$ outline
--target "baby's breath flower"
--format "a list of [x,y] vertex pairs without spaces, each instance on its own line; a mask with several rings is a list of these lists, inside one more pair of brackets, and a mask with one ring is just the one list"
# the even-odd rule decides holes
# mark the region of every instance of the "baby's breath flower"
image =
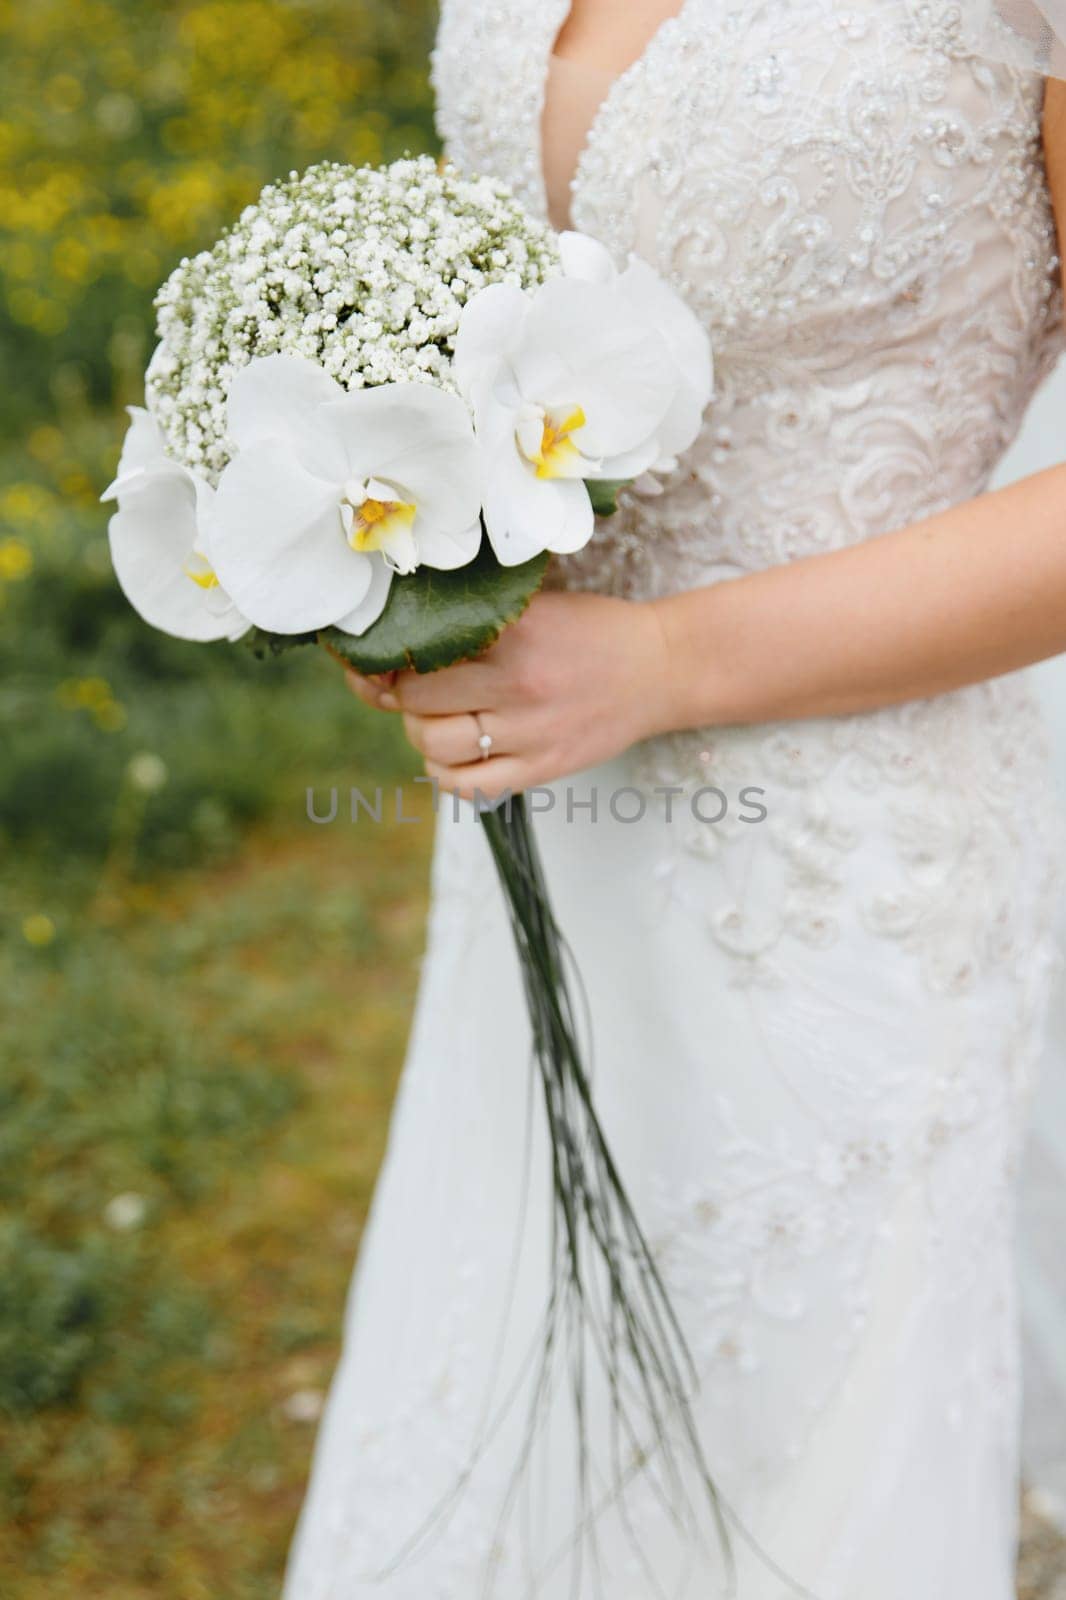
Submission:
[[147,403],[166,439],[168,453],[214,484],[231,454],[226,435],[226,397],[232,378],[251,359],[285,352],[314,360],[348,390],[397,381],[419,381],[452,390],[451,361],[460,314],[469,297],[490,284],[505,282],[532,288],[559,269],[551,230],[531,220],[504,184],[488,178],[465,178],[425,156],[374,169],[324,163],[267,188],[213,248],[181,262],[156,299],[158,344],[147,373]]

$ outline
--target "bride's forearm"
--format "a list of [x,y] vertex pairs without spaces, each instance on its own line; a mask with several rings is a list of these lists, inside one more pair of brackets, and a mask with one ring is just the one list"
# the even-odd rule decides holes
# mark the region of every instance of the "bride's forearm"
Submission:
[[657,719],[662,729],[843,714],[929,696],[1011,671],[1066,650],[1066,465],[1054,468],[864,543],[651,602],[662,632],[667,675]]

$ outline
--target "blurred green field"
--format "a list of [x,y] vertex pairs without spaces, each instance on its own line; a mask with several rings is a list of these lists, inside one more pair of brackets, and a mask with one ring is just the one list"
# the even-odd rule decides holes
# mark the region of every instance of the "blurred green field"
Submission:
[[426,62],[435,9],[421,0],[238,0],[172,4],[0,2],[0,440],[0,1594],[4,1599],[255,1600],[276,1594],[321,1396],[334,1358],[341,1302],[382,1145],[420,954],[430,828],[313,827],[305,818],[305,786],[393,783],[416,770],[391,721],[364,714],[318,654],[262,665],[230,646],[189,647],[150,632],[131,612],[112,581],[99,491],[113,474],[127,404],[139,402],[152,336],[151,293],[181,256],[204,245],[268,179],[323,157],[369,162],[434,147]]

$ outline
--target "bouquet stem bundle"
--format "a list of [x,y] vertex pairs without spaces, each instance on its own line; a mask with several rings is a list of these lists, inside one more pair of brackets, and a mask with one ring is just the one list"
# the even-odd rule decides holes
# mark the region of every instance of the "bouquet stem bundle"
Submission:
[[[686,1504],[678,1444],[694,1463],[711,1508],[731,1582],[734,1563],[724,1506],[705,1459],[689,1399],[699,1382],[689,1347],[601,1126],[578,1037],[577,1016],[568,978],[569,956],[552,909],[528,808],[521,794],[480,815],[505,898],[518,954],[532,1031],[534,1056],[543,1091],[552,1162],[553,1214],[548,1322],[533,1410],[546,1385],[555,1351],[570,1329],[574,1339],[572,1370],[582,1513],[588,1503],[590,1463],[585,1435],[584,1340],[588,1333],[602,1362],[616,1422],[629,1438],[630,1466],[622,1469],[620,1482],[657,1453],[674,1495],[673,1510]],[[596,1278],[606,1276],[606,1305],[602,1304]]]

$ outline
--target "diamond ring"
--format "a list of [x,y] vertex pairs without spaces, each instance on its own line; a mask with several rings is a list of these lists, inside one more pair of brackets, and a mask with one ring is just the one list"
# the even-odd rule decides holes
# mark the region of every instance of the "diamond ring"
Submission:
[[479,759],[484,760],[488,759],[493,745],[492,736],[485,730],[479,714],[473,713],[479,732],[478,742]]

